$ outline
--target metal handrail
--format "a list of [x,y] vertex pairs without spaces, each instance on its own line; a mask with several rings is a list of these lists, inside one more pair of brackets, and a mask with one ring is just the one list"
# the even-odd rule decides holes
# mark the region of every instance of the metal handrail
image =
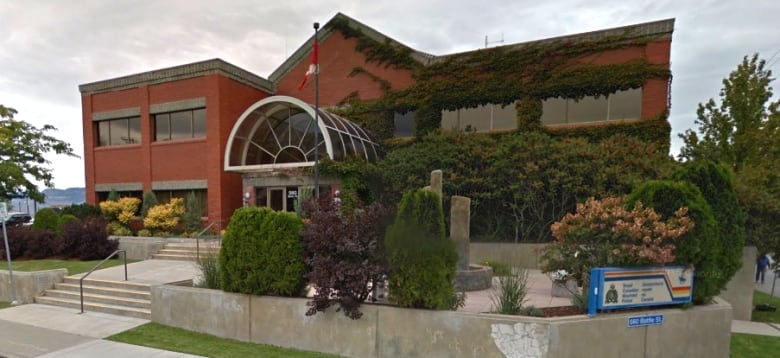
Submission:
[[94,271],[108,260],[119,253],[123,253],[124,263],[124,267],[125,281],[129,280],[128,279],[127,274],[127,257],[126,250],[116,250],[111,254],[91,269],[87,274],[83,275],[80,279],[80,301],[81,313],[84,313],[84,304],[83,285],[83,281]]
[[200,236],[201,236],[213,226],[220,223],[221,222],[215,221],[213,222],[212,222],[205,228],[195,235],[196,241],[196,259],[198,260],[200,259],[199,250],[199,240]]

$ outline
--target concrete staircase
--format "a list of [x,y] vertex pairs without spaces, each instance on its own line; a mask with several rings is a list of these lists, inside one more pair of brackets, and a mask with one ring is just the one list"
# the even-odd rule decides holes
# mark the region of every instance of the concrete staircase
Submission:
[[197,261],[198,252],[202,258],[205,255],[218,255],[220,248],[220,241],[216,240],[202,240],[197,244],[194,239],[190,239],[190,240],[178,242],[168,242],[161,251],[155,254],[151,254],[153,259],[177,260],[192,261]]
[[[150,285],[135,282],[85,279],[83,284],[84,300],[84,312],[93,311],[145,319],[151,319]],[[46,290],[43,296],[35,297],[35,302],[39,303],[72,308],[80,310],[79,276],[69,276],[61,283],[56,283],[54,289]]]

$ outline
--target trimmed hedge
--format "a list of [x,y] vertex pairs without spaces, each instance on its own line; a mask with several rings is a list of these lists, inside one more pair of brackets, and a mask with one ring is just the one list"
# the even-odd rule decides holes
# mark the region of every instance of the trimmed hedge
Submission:
[[685,163],[670,175],[670,179],[687,181],[697,186],[705,199],[710,206],[717,226],[716,235],[708,241],[716,242],[720,249],[720,255],[714,259],[720,264],[717,266],[718,274],[711,277],[717,286],[722,290],[742,265],[742,251],[745,240],[745,226],[746,216],[739,204],[739,199],[735,188],[732,174],[726,167],[707,160],[699,160]]
[[91,216],[101,217],[103,215],[99,207],[84,203],[82,204],[76,204],[66,207],[62,209],[61,215],[73,215],[80,219],[84,219]]
[[296,215],[285,212],[276,212],[268,208],[246,207],[235,211],[225,232],[219,257],[219,269],[222,287],[226,291],[260,295],[302,296],[306,283],[305,281],[306,267],[303,260],[304,254],[304,245],[301,236],[302,222]]
[[632,209],[637,201],[648,207],[653,208],[665,220],[673,216],[675,211],[682,207],[688,207],[688,215],[694,223],[694,228],[678,239],[676,243],[674,264],[694,267],[694,282],[693,301],[698,304],[707,303],[723,288],[724,277],[726,273],[720,268],[723,248],[717,238],[718,227],[711,208],[695,185],[684,181],[679,182],[664,180],[662,181],[649,181],[637,187],[628,199],[627,206]]
[[454,286],[457,258],[457,252],[453,242],[445,237],[444,218],[440,195],[428,190],[419,189],[406,192],[399,204],[395,222],[388,230],[386,237],[386,247],[390,273],[388,281],[390,300],[403,307],[438,309],[451,309],[455,295]]
[[49,230],[54,232],[58,231],[59,215],[54,209],[49,208],[45,208],[38,211],[35,215],[35,219],[32,225],[33,229],[40,230]]

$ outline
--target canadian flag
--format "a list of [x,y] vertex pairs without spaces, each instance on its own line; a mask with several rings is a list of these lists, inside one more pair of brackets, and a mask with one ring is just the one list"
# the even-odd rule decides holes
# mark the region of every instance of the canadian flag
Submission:
[[299,91],[303,89],[307,82],[310,76],[318,73],[318,44],[316,36],[313,45],[313,50],[311,59],[311,63],[302,81],[298,87]]

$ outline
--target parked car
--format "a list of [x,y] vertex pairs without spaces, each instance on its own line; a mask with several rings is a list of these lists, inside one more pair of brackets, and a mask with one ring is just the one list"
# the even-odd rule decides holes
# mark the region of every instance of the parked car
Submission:
[[15,212],[9,212],[7,216],[4,221],[6,226],[17,226],[24,225],[32,221],[32,217],[29,213]]

